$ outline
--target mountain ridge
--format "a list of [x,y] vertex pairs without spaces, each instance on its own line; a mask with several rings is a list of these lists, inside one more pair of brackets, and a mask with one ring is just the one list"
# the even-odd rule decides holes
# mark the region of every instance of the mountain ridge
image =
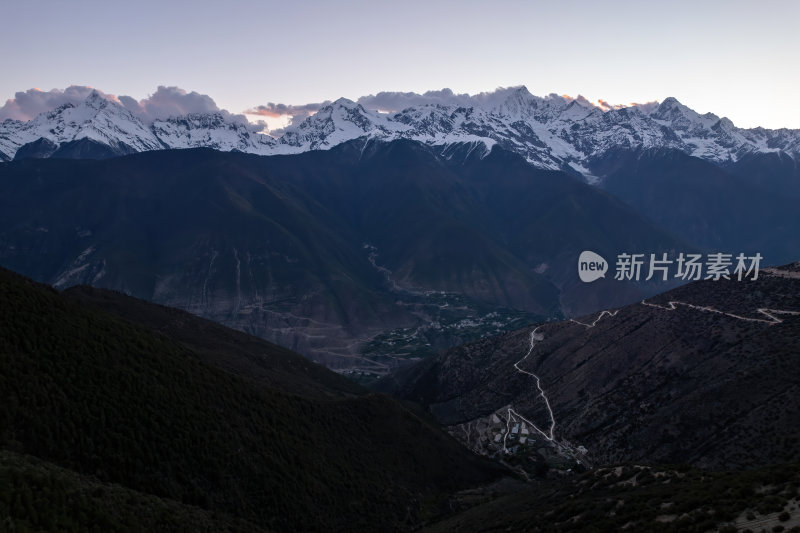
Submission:
[[239,118],[221,113],[193,114],[156,120],[148,125],[113,100],[105,99],[96,90],[78,105],[66,104],[26,122],[7,120],[0,124],[0,159],[52,156],[54,152],[21,150],[25,146],[43,139],[58,145],[82,139],[89,139],[113,148],[104,157],[146,150],[206,147],[224,151],[240,151],[262,155],[286,154],[331,148],[343,142],[362,137],[384,140],[411,139],[446,150],[449,145],[472,143],[485,154],[496,144],[521,155],[537,168],[563,170],[583,177],[591,183],[600,179],[594,166],[609,150],[622,148],[631,150],[672,148],[719,165],[732,164],[752,154],[783,153],[796,160],[800,154],[800,130],[752,128],[736,128],[730,120],[710,113],[700,115],[671,96],[657,105],[635,105],[628,107],[601,108],[586,101],[552,94],[545,97],[534,96],[522,86],[509,89],[494,101],[451,104],[426,104],[409,107],[395,113],[383,113],[343,97],[327,104],[298,124],[289,126],[278,139],[255,131],[256,127]]

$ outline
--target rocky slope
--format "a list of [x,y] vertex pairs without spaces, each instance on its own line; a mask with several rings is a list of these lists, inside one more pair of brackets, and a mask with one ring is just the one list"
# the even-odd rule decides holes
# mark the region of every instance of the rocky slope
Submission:
[[514,456],[529,472],[545,458],[551,466],[581,463],[593,465],[621,462],[688,463],[705,467],[743,468],[798,460],[800,429],[796,367],[800,350],[800,278],[797,265],[762,272],[756,281],[699,281],[636,304],[570,321],[552,322],[455,348],[403,372],[385,387],[401,397],[422,404],[457,437],[476,450],[511,461]]

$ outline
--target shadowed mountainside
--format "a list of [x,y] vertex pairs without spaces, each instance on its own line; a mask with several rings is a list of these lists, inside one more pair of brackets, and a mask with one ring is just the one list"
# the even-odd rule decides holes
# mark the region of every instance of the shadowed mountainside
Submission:
[[[388,397],[371,394],[297,354],[197,318],[112,293],[77,287],[67,296],[5,270],[0,270],[0,400],[4,407],[0,416],[0,476],[11,476],[0,503],[4,516],[29,527],[44,528],[55,521],[65,528],[70,521],[85,526],[89,507],[109,531],[127,531],[170,522],[162,515],[170,509],[211,530],[263,530],[286,531],[407,530],[439,512],[437,503],[447,492],[492,479],[502,470],[471,454],[432,424],[415,416]],[[139,524],[119,524],[114,508],[124,516],[142,515]],[[78,505],[68,508],[62,503],[75,497]],[[105,307],[134,323],[100,310]]]
[[[575,321],[552,322],[464,345],[403,371],[382,383],[382,388],[427,407],[458,438],[477,450],[492,452],[491,432],[466,434],[481,420],[494,414],[505,421],[509,407],[542,429],[555,420],[555,440],[589,449],[583,460],[594,465],[630,461],[653,463],[690,463],[701,467],[738,468],[794,461],[800,459],[800,385],[796,370],[800,355],[800,279],[797,264],[761,272],[757,281],[698,281],[610,313],[594,314]],[[552,420],[533,376],[538,376],[553,413]],[[523,447],[518,450],[522,455],[535,452]]]
[[[539,318],[592,311],[605,302],[625,303],[660,289],[604,280],[586,286],[573,275],[578,253],[587,248],[613,258],[620,250],[671,251],[688,248],[664,234],[612,196],[563,173],[537,170],[517,155],[497,149],[482,158],[465,148],[443,154],[413,141],[380,142],[356,140],[331,149],[288,156],[264,157],[199,149],[142,153],[103,161],[36,159],[0,164],[0,264],[60,289],[81,283],[112,289],[191,312],[289,347],[337,369],[359,368],[383,374],[414,353],[401,343],[383,342],[371,347],[374,357],[361,352],[381,334],[407,328],[428,353],[490,332],[504,331]],[[456,325],[467,319],[479,322],[472,338]]]

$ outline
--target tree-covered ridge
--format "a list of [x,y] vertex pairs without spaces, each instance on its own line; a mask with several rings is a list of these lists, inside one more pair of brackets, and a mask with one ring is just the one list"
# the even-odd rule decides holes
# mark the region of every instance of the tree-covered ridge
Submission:
[[596,469],[577,476],[521,488],[497,485],[493,494],[482,491],[468,491],[455,498],[451,505],[455,507],[483,497],[483,501],[422,531],[428,533],[458,532],[469,533],[496,531],[525,531],[535,533],[581,532],[592,533],[611,533],[622,531],[665,533],[700,533],[715,531],[720,533],[787,532],[800,532],[800,514],[797,503],[800,496],[800,465],[790,464],[752,470],[732,471],[710,471],[691,468],[685,465],[665,466],[651,466],[627,464]]
[[275,531],[379,529],[408,529],[423,520],[423,507],[449,490],[491,478],[493,472],[460,448],[458,444],[387,397],[370,395],[327,401],[281,392],[217,367],[182,344],[121,319],[85,307],[47,287],[39,285],[7,271],[0,271],[0,403],[0,448],[30,455],[105,483],[118,483],[125,488],[214,512],[224,513]]
[[0,449],[0,531],[15,533],[61,531],[78,532],[121,533],[145,531],[170,531],[192,533],[259,533],[267,531],[253,524],[215,511],[211,511],[134,491],[117,484],[102,483],[92,476],[81,475],[35,458]]

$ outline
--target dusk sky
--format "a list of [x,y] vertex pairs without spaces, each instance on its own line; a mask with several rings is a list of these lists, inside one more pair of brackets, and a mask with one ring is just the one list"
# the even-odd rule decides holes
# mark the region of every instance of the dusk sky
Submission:
[[800,128],[800,105],[796,91],[800,85],[800,2],[794,0],[637,2],[429,1],[383,2],[379,1],[321,2],[85,1],[74,2],[32,0],[4,3],[0,44],[5,55],[0,85],[0,104],[33,87],[47,91],[80,84],[141,100],[156,92],[158,86],[177,87],[212,97],[218,106],[235,113],[270,103],[301,105],[344,97],[353,99],[382,91],[425,91],[449,88],[458,93],[477,93],[503,86],[526,85],[535,96],[557,93],[620,104],[661,100],[670,95],[697,111],[727,116],[739,127]]

